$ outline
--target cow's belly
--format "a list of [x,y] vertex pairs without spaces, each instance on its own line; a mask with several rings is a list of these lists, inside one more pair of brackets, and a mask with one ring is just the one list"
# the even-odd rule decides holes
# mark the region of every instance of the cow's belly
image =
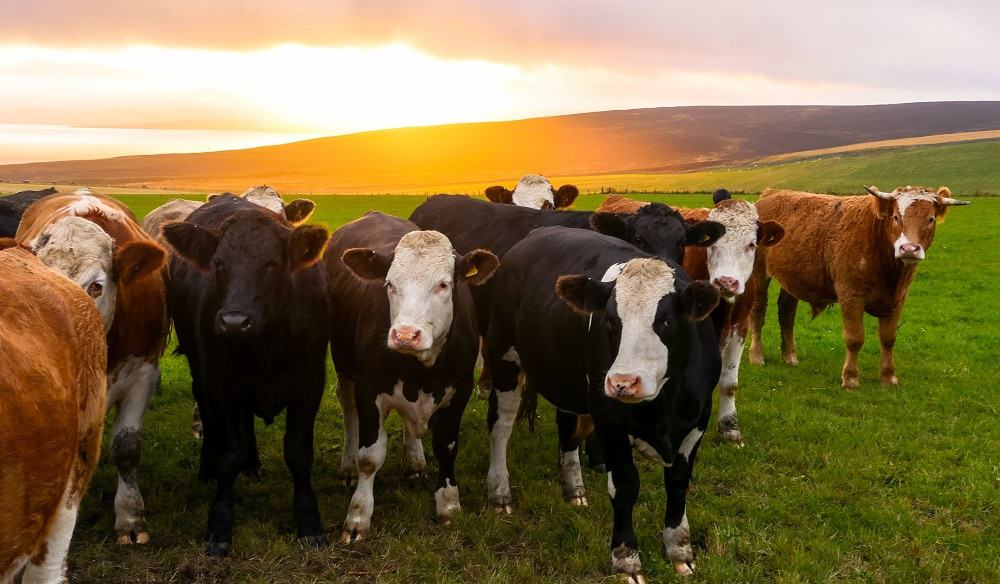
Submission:
[[392,393],[381,393],[374,399],[383,421],[392,411],[396,411],[412,434],[416,436],[421,436],[426,432],[430,418],[436,411],[449,405],[455,393],[454,387],[448,386],[437,401],[432,393],[421,391],[417,391],[416,401],[410,401],[404,394],[403,390],[404,384],[400,379],[395,385]]

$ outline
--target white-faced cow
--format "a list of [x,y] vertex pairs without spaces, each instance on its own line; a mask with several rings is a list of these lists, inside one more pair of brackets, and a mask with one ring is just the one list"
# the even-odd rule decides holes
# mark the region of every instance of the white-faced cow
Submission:
[[947,186],[934,191],[925,187],[905,186],[888,193],[867,186],[868,195],[843,197],[783,190],[767,190],[756,204],[762,219],[782,222],[786,234],[781,243],[764,251],[758,269],[761,280],[755,300],[750,358],[753,363],[763,364],[761,336],[767,305],[767,288],[771,277],[776,278],[781,288],[778,299],[778,315],[782,338],[782,354],[786,364],[797,365],[794,337],[795,314],[800,300],[810,304],[814,315],[839,301],[843,320],[843,334],[847,350],[841,378],[844,388],[856,388],[859,382],[857,357],[864,341],[863,313],[879,318],[878,331],[881,347],[880,381],[885,384],[898,385],[893,351],[900,315],[919,263],[933,242],[936,226],[950,206],[970,204],[953,198]]
[[[23,584],[64,582],[66,578],[66,559],[80,504],[99,459],[107,386],[106,368],[107,350],[100,316],[89,297],[73,282],[45,267],[25,249],[0,250],[0,460],[0,582],[11,582],[24,567]],[[14,242],[9,239],[0,243],[0,249]]]
[[44,197],[58,192],[53,186],[42,190],[24,191],[0,197],[0,237],[14,237],[17,231],[18,226],[25,211],[31,204]]
[[387,445],[385,418],[395,409],[403,419],[405,446],[404,471],[409,475],[422,473],[426,466],[421,437],[430,426],[433,433],[433,451],[439,466],[435,496],[437,517],[446,524],[460,508],[458,485],[455,474],[461,416],[471,394],[479,338],[473,301],[468,287],[488,281],[498,264],[496,256],[480,249],[458,256],[446,236],[434,231],[421,231],[412,222],[373,212],[335,231],[325,256],[331,296],[332,318],[331,352],[338,376],[338,394],[345,416],[345,443],[341,471],[348,480],[356,476],[358,481],[343,527],[343,540],[350,543],[368,534],[374,506],[373,479],[385,460]]
[[145,234],[132,213],[124,204],[112,198],[82,190],[75,193],[50,195],[31,205],[25,213],[17,233],[17,242],[32,251],[42,262],[71,279],[87,292],[97,306],[107,331],[108,353],[108,406],[115,405],[117,410],[110,441],[110,459],[117,466],[119,478],[115,502],[117,543],[147,543],[149,538],[144,516],[144,505],[138,482],[143,416],[159,380],[159,362],[166,343],[168,325],[162,269],[166,251]]
[[534,174],[524,175],[512,192],[503,186],[492,186],[485,189],[485,195],[487,199],[495,203],[508,204],[542,210],[563,209],[570,207],[579,195],[579,191],[575,185],[563,185],[557,191],[546,177]]
[[329,323],[325,273],[318,262],[328,237],[326,228],[310,225],[293,228],[279,215],[237,197],[225,196],[216,198],[192,213],[185,222],[165,224],[162,235],[174,250],[170,262],[168,296],[181,354],[186,355],[192,376],[192,391],[201,411],[204,428],[199,477],[217,480],[217,491],[208,516],[208,555],[226,556],[231,546],[235,513],[233,495],[235,479],[239,473],[258,474],[260,466],[254,430],[255,415],[268,423],[287,408],[284,456],[294,482],[294,515],[298,537],[309,545],[324,545],[326,537],[311,484],[314,423],[324,389]]
[[[775,221],[761,221],[754,205],[748,202],[733,199],[726,189],[718,189],[713,196],[713,208],[689,209],[677,208],[687,222],[714,221],[725,226],[725,234],[706,248],[691,248],[684,257],[683,264],[686,272],[694,279],[707,280],[718,286],[723,300],[711,315],[718,334],[723,363],[717,418],[718,431],[722,439],[742,445],[743,437],[739,426],[735,400],[739,382],[739,368],[750,323],[750,314],[756,294],[759,277],[754,270],[758,247],[772,246],[781,240],[785,231]],[[597,210],[611,212],[635,212],[647,203],[611,194]]]
[[499,511],[510,511],[511,495],[506,460],[506,446],[521,397],[520,374],[525,388],[540,394],[556,406],[563,493],[578,500],[584,496],[578,453],[579,441],[587,429],[579,426],[577,415],[590,413],[605,456],[615,521],[611,541],[613,570],[638,580],[642,575],[637,543],[631,515],[639,492],[639,477],[631,452],[633,446],[663,464],[667,499],[663,537],[669,557],[678,572],[689,572],[693,556],[685,510],[685,498],[697,449],[710,416],[711,394],[719,379],[720,360],[715,333],[706,318],[719,301],[718,289],[706,282],[692,282],[678,263],[653,257],[624,242],[590,231],[553,227],[536,230],[506,254],[497,275],[497,291],[506,301],[494,303],[486,357],[493,370],[495,398],[487,417],[491,438],[491,458],[487,484],[489,502]]

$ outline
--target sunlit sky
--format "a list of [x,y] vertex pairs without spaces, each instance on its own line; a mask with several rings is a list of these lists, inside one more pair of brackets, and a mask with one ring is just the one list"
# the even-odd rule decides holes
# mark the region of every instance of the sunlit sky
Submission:
[[[227,0],[154,2],[146,0],[4,0],[0,9],[0,125],[0,162],[27,136],[34,136],[33,152],[60,144],[32,131],[30,125],[216,131],[216,143],[176,134],[159,150],[209,149],[282,141],[289,135],[325,135],[411,125],[511,119],[564,113],[672,105],[749,104],[845,104],[1000,98],[1000,36],[993,30],[1000,13],[996,2],[903,0],[788,3],[776,0],[736,3],[711,0],[695,3],[660,0],[444,1]],[[127,138],[113,133],[107,144],[125,141],[120,147],[99,148],[91,154],[159,151],[135,137],[130,151]]]

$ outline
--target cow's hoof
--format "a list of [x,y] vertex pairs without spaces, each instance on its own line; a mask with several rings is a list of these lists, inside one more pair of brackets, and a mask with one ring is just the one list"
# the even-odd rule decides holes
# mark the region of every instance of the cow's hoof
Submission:
[[748,358],[749,363],[753,365],[761,366],[765,365],[765,361],[763,355],[755,355],[752,351]]
[[881,383],[885,385],[898,386],[899,384],[898,378],[894,375],[887,377],[881,377]]
[[126,532],[124,531],[117,532],[117,536],[116,543],[120,545],[133,545],[131,544],[143,545],[149,543],[150,539],[149,533],[143,530],[141,531],[130,530]]
[[206,556],[213,557],[223,558],[229,556],[230,543],[226,542],[209,542],[206,547]]
[[479,399],[484,401],[489,400],[490,393],[492,392],[492,385],[484,385],[480,384],[477,388],[476,394]]
[[745,445],[743,439],[741,432],[737,429],[729,429],[720,431],[720,438],[725,442],[733,443],[736,447],[741,448]]
[[302,536],[298,538],[300,543],[311,548],[319,549],[327,547],[329,543],[329,539],[326,533],[321,533],[321,534]]
[[342,531],[342,534],[339,541],[342,544],[351,544],[356,543],[360,541],[366,537],[362,532],[357,529],[348,530],[346,529]]
[[682,576],[688,576],[694,573],[695,566],[694,562],[680,561],[673,562],[673,567],[676,574]]
[[845,389],[856,389],[859,385],[858,378],[854,377],[850,378],[845,376],[842,380],[842,387]]
[[501,515],[503,514],[510,515],[512,514],[512,506],[509,504],[498,504],[493,506],[493,510],[496,514]]
[[788,356],[784,356],[783,359],[786,364],[793,367],[797,367],[799,363],[797,356],[793,355]]
[[575,496],[569,498],[568,501],[569,505],[575,507],[588,507],[588,502],[586,496]]
[[202,440],[203,438],[203,432],[199,429],[192,429],[192,433],[194,438],[198,440]]
[[622,583],[635,584],[648,584],[644,574],[640,573],[632,574],[626,574],[622,573],[617,575],[617,581]]

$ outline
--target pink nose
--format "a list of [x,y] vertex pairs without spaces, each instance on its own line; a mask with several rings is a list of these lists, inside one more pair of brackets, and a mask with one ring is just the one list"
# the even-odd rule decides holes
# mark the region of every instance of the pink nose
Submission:
[[606,391],[609,396],[617,398],[631,398],[635,397],[641,393],[643,388],[642,383],[638,376],[627,374],[615,374],[607,376],[606,385]]
[[719,288],[721,293],[728,296],[735,295],[739,289],[739,282],[734,278],[725,276],[717,278],[713,281],[714,285]]
[[393,341],[399,348],[409,348],[419,344],[421,336],[421,332],[419,328],[408,326],[400,326],[392,329],[390,334]]
[[910,243],[906,243],[900,246],[901,257],[918,258],[922,248],[919,244]]

